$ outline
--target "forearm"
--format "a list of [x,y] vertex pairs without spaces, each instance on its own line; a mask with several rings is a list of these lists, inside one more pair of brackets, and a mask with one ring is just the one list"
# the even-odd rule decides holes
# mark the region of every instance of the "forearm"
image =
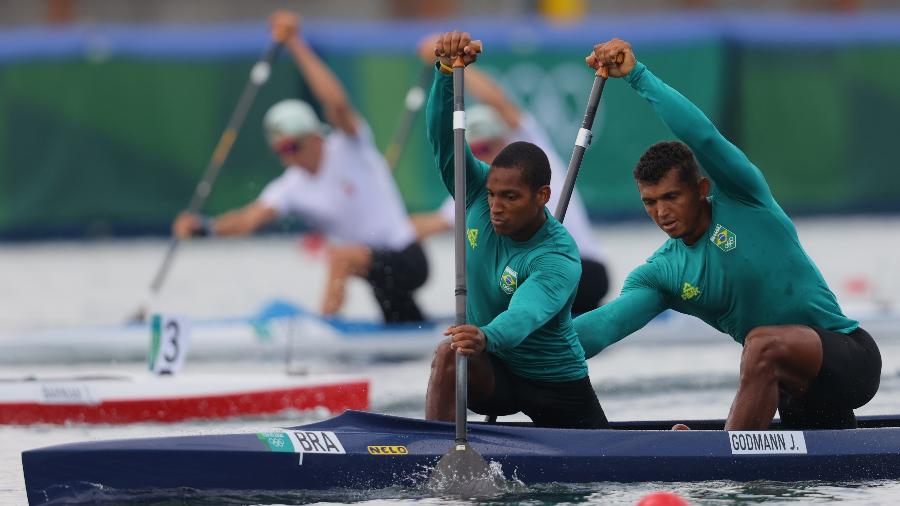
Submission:
[[632,292],[623,293],[620,297],[599,308],[577,317],[574,321],[576,331],[587,358],[593,357],[604,349],[640,329],[663,310],[658,302],[658,295],[649,290],[640,290]]
[[414,214],[409,216],[418,237],[421,241],[432,235],[449,230],[451,226],[440,212]]
[[350,135],[355,135],[357,126],[356,114],[342,85],[334,74],[304,40],[296,37],[288,40],[286,44],[298,67],[303,74],[313,94],[323,107],[329,123]]
[[540,260],[542,266],[540,270],[532,273],[526,281],[520,285],[511,298],[507,309],[481,328],[488,338],[488,351],[497,351],[514,348],[535,331],[557,316],[566,306],[576,289],[581,272],[580,263],[562,255],[548,255]]
[[274,220],[277,216],[274,210],[259,205],[255,202],[247,206],[224,213],[213,218],[211,224],[213,234],[226,236],[245,235],[249,234],[261,227]]
[[666,84],[642,64],[638,63],[626,77],[627,81],[638,94],[648,101],[662,120],[678,138],[693,148],[702,146],[712,142],[719,134],[715,126],[700,109],[680,93]]
[[487,351],[492,352],[515,348],[526,338],[544,323],[535,311],[530,311],[526,308],[515,308],[511,307],[496,317],[488,324],[480,328],[487,338]]
[[510,99],[496,81],[485,73],[473,67],[466,68],[465,84],[467,91],[473,96],[481,102],[494,108],[509,128],[513,130],[519,128],[521,121],[521,113],[518,106]]

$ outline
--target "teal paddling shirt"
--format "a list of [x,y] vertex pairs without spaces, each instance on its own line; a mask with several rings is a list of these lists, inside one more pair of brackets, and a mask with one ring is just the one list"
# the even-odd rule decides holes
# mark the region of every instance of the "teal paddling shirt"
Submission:
[[678,239],[669,239],[644,263],[629,274],[617,299],[576,319],[575,326],[588,358],[647,324],[654,316],[667,309],[695,316],[742,344],[748,332],[757,326],[791,324],[814,326],[841,333],[853,332],[859,324],[844,315],[817,267],[802,248],[794,225],[775,200],[762,174],[741,151],[722,136],[708,118],[686,98],[656,77],[640,62],[625,78],[640,95],[650,102],[659,116],[680,140],[687,144],[713,183],[710,199],[712,206],[711,224],[705,235],[691,246]]
[[[588,375],[584,353],[573,326],[571,309],[581,272],[580,256],[576,244],[564,227],[545,210],[547,220],[529,240],[521,242],[496,234],[491,224],[485,184],[489,166],[475,158],[466,145],[467,209],[466,217],[467,323],[481,327],[487,341],[487,351],[499,357],[512,372],[520,376],[537,380],[560,382],[580,379]],[[436,163],[445,184],[452,196],[454,190],[453,107],[452,77],[437,71],[426,109],[427,136],[434,149]]]

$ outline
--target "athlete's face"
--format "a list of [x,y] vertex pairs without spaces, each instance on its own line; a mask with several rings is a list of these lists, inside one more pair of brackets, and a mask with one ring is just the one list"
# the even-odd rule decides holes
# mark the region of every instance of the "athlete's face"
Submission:
[[653,184],[637,181],[638,189],[646,211],[656,224],[672,238],[682,238],[687,244],[694,244],[709,226],[708,202],[709,180],[703,177],[695,186],[682,181],[676,169],[671,169],[658,183]]
[[524,241],[529,239],[540,227],[544,222],[544,207],[548,202],[550,194],[550,186],[543,186],[535,192],[521,179],[521,170],[517,168],[492,167],[489,172],[486,184],[488,203],[490,211],[491,224],[498,235],[506,235],[517,241]]
[[324,141],[321,136],[314,134],[310,134],[299,138],[283,137],[271,145],[272,149],[278,156],[282,164],[285,168],[295,165],[299,165],[308,171],[313,174],[317,173],[321,162]]

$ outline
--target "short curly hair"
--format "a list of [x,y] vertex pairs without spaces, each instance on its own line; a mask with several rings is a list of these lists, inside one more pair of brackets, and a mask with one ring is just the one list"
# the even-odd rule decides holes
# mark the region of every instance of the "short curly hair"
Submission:
[[676,141],[663,141],[653,145],[642,155],[633,171],[633,176],[636,181],[651,185],[655,185],[673,169],[678,170],[680,180],[690,185],[695,185],[700,181],[701,177],[699,166],[690,148],[682,142]]
[[511,143],[502,149],[494,158],[491,167],[508,168],[518,168],[521,172],[521,180],[528,186],[532,192],[537,192],[541,187],[550,185],[551,171],[548,158],[542,149],[534,144],[523,141],[517,141]]

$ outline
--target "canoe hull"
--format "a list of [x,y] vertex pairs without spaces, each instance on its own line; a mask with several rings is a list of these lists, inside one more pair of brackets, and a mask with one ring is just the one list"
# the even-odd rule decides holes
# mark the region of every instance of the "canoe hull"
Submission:
[[[32,505],[78,493],[96,493],[100,485],[106,491],[174,490],[187,488],[204,491],[275,491],[384,488],[390,486],[418,487],[427,480],[429,470],[449,450],[454,431],[451,424],[352,412],[324,422],[266,433],[193,436],[70,444],[24,452],[22,458],[29,500]],[[558,482],[563,483],[668,481],[681,482],[714,480],[847,481],[900,478],[900,428],[893,427],[832,431],[765,431],[766,437],[750,435],[742,442],[734,439],[743,434],[720,431],[613,430],[589,431],[471,424],[469,437],[472,446],[489,461],[498,463],[506,477],[527,484]],[[793,436],[782,443],[777,434]],[[801,445],[805,452],[791,451]]]

